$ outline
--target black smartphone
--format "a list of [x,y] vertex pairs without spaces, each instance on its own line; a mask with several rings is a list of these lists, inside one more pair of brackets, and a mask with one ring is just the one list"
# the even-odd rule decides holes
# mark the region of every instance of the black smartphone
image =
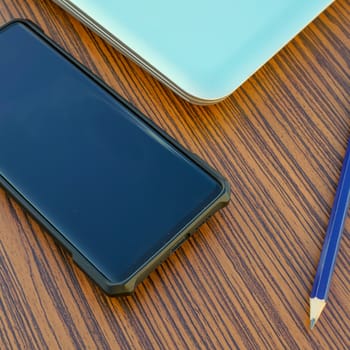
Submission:
[[229,199],[229,187],[224,178],[193,154],[182,147],[48,38],[35,25],[25,21],[14,21],[0,28],[0,184],[71,253],[74,261],[106,292],[111,295],[131,294],[139,282],[143,279],[187,238],[202,223],[217,210],[226,205]]

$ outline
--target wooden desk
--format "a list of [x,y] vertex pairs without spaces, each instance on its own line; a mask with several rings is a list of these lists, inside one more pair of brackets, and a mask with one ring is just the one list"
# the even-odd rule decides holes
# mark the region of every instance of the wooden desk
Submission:
[[71,259],[11,198],[0,190],[0,349],[175,349],[264,348],[283,349],[350,349],[350,220],[346,223],[328,305],[314,331],[308,329],[309,296],[334,196],[341,165],[350,131],[350,2],[346,0],[337,1],[246,83],[222,103],[208,107],[195,106],[184,101],[112,48],[49,0],[1,0],[0,5],[0,25],[14,18],[28,18],[41,26],[46,33],[183,144],[200,155],[229,178],[232,188],[232,200],[229,206],[216,215],[139,286],[134,297],[108,298],[72,263]]

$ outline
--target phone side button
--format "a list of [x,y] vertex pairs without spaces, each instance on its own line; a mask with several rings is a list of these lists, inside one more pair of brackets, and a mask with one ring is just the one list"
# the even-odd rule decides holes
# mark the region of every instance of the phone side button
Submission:
[[191,233],[187,233],[189,234],[185,234],[187,235],[177,243],[171,250],[172,253],[178,249],[191,235]]

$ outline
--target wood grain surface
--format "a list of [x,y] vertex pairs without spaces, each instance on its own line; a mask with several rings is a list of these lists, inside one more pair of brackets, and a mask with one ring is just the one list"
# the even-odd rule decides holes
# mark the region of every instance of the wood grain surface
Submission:
[[350,1],[338,0],[224,102],[208,107],[191,105],[177,96],[49,0],[0,0],[0,25],[14,18],[27,18],[40,25],[47,34],[185,146],[200,155],[228,178],[233,190],[230,205],[213,217],[187,242],[140,285],[133,297],[109,298],[82,273],[65,251],[61,249],[13,199],[0,190],[0,349],[350,349],[350,219],[346,224],[328,303],[315,329],[308,330],[309,296],[320,253],[350,130]]

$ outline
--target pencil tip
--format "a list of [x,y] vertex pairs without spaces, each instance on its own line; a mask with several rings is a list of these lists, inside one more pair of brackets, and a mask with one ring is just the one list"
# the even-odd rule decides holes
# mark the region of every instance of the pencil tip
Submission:
[[311,298],[310,301],[310,329],[313,329],[324,308],[326,304],[326,301],[322,299],[315,298]]
[[316,319],[311,319],[310,322],[310,329],[313,329],[316,323]]

